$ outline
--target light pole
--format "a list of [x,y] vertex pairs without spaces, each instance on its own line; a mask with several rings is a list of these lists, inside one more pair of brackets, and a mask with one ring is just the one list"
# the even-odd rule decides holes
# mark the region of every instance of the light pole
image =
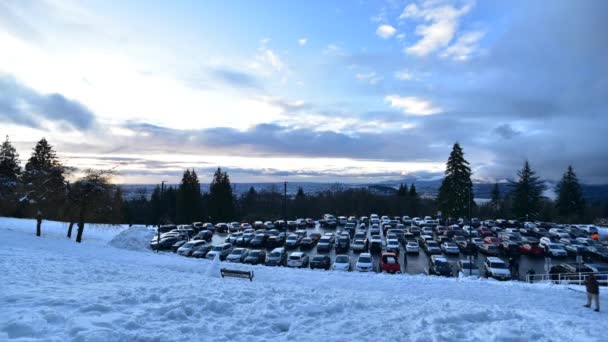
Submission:
[[285,254],[287,250],[286,246],[287,232],[288,229],[286,212],[287,202],[287,183],[285,180],[284,184],[284,188],[283,205],[283,212],[282,214],[284,222],[285,230],[284,248]]
[[[471,249],[472,243],[472,209],[471,196],[472,188],[472,184],[471,182],[471,187],[467,189],[468,195],[468,205],[469,227],[469,250],[473,250]],[[469,276],[472,276],[472,272],[473,264],[474,259],[472,254],[470,254],[469,257],[470,262],[469,265]]]
[[164,192],[164,185],[167,181],[161,181],[161,189],[160,198],[161,212],[159,216],[159,220],[157,228],[157,253],[159,252],[160,248],[160,230],[161,222],[163,218],[164,212],[163,198]]

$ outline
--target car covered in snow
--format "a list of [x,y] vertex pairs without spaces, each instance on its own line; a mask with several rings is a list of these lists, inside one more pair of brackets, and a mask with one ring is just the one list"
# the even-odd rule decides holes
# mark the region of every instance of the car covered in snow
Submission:
[[386,252],[388,253],[382,253],[381,257],[380,258],[380,267],[381,271],[389,273],[401,273],[401,269],[400,265],[398,261],[398,257],[396,253]]
[[289,256],[287,260],[287,265],[288,267],[292,267],[301,268],[308,267],[309,263],[309,256],[304,252],[294,252],[289,255]]
[[506,264],[503,260],[497,257],[487,257],[484,263],[484,271],[486,277],[491,277],[498,280],[511,280],[511,273]]
[[350,257],[347,255],[336,255],[334,262],[332,266],[332,269],[338,271],[349,271],[351,270]]
[[372,257],[370,253],[361,253],[356,263],[355,268],[357,271],[362,272],[369,272],[373,271],[373,262]]
[[265,263],[266,266],[282,266],[286,265],[287,255],[284,248],[275,248],[268,254]]

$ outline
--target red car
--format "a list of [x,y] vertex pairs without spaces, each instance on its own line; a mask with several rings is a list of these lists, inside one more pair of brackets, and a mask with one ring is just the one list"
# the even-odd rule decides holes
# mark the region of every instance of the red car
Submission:
[[543,256],[545,253],[544,249],[537,244],[524,244],[520,246],[520,252],[523,254],[535,256]]
[[387,253],[382,253],[380,260],[380,267],[381,271],[384,271],[390,273],[400,273],[401,269],[399,264],[397,255],[394,253],[385,252]]
[[484,243],[491,244],[496,246],[499,247],[502,245],[502,241],[496,237],[485,237],[484,239]]

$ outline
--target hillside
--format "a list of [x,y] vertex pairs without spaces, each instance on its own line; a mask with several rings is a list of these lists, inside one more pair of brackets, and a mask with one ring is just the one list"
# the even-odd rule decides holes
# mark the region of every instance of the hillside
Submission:
[[[151,340],[162,341],[185,340],[251,341],[284,340],[307,341],[449,340],[470,341],[506,340],[571,341],[603,341],[608,324],[605,314],[583,308],[584,294],[571,290],[564,286],[498,282],[484,279],[452,279],[424,276],[346,273],[262,267],[247,267],[255,271],[255,281],[218,278],[217,269],[211,261],[185,258],[172,254],[156,254],[145,248],[150,233],[145,227],[134,227],[128,230],[124,227],[88,226],[82,245],[64,238],[65,224],[45,221],[41,239],[33,235],[34,221],[0,218],[0,281],[3,285],[0,294],[0,340],[23,339],[30,341],[55,340]],[[606,296],[601,294],[602,306],[606,308]]]

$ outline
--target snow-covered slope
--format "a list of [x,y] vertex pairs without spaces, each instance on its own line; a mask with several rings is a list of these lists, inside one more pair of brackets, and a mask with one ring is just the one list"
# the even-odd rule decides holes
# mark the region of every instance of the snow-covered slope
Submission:
[[[604,312],[597,313],[583,307],[585,295],[562,286],[501,283],[486,280],[452,279],[421,276],[345,273],[260,267],[246,267],[255,271],[255,281],[217,278],[215,274],[207,274],[213,262],[185,258],[165,253],[157,254],[138,248],[140,244],[131,240],[147,238],[146,228],[136,227],[127,232],[125,227],[88,226],[83,243],[78,244],[65,238],[65,226],[60,223],[44,222],[42,238],[34,237],[34,221],[9,219],[0,220],[0,340],[19,338],[27,340],[95,340],[99,341],[148,340],[160,341],[183,340],[254,341],[279,340],[310,341],[387,341],[500,340],[605,341],[608,321]],[[130,242],[121,245],[115,238],[119,233]]]

